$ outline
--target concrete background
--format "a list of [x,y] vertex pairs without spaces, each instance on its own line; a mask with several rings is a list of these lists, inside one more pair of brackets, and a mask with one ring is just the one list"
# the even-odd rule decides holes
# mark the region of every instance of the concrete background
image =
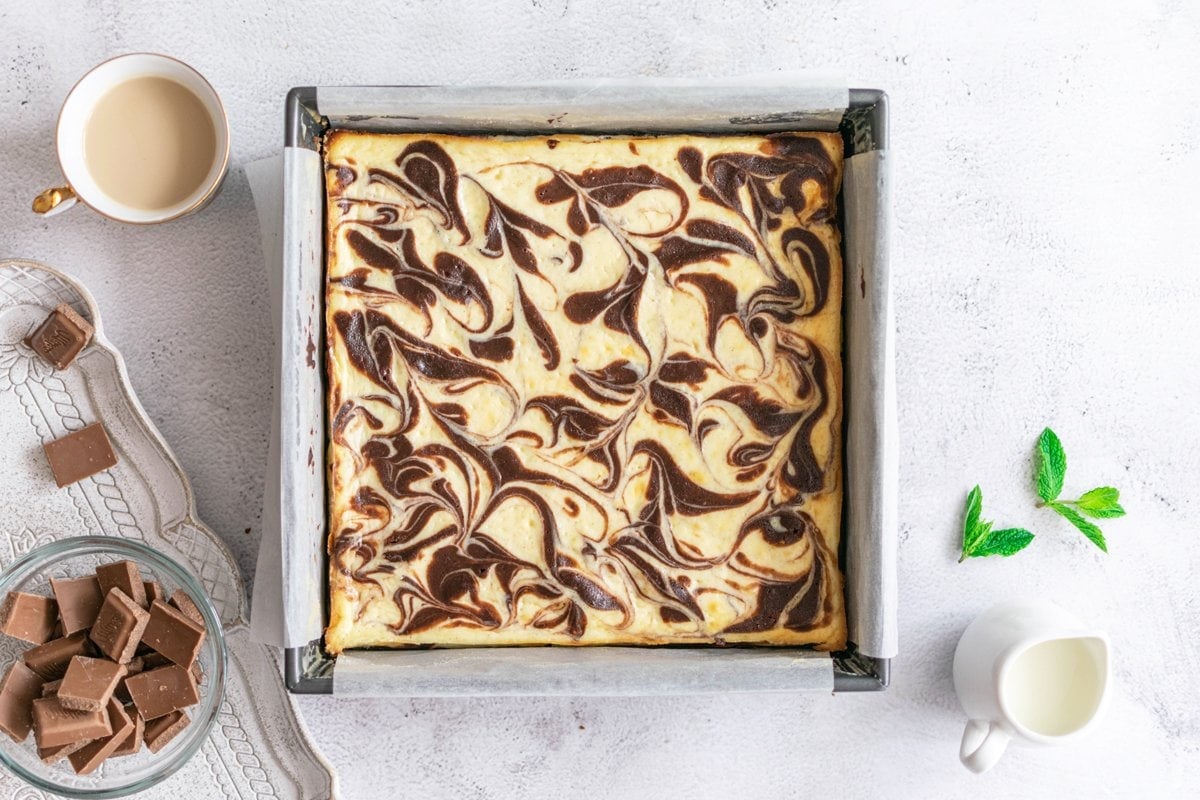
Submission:
[[[896,197],[894,249],[901,451],[901,648],[891,691],[873,696],[734,696],[681,699],[299,700],[298,707],[324,753],[337,765],[345,797],[774,797],[816,794],[853,797],[1180,796],[1200,786],[1200,611],[1198,400],[1200,169],[1200,13],[1192,2],[924,3],[920,13],[857,2],[824,4],[691,2],[318,3],[170,2],[21,3],[0,2],[0,255],[40,259],[82,278],[95,294],[141,399],[191,475],[202,517],[228,541],[249,578],[257,549],[270,395],[271,334],[255,212],[241,165],[279,148],[285,90],[298,84],[520,81],[595,76],[701,76],[801,68],[839,71],[854,85],[884,88],[892,96]],[[234,132],[233,168],[221,197],[200,215],[151,229],[121,226],[82,209],[45,221],[27,211],[33,193],[59,180],[52,140],[58,104],[77,77],[103,58],[136,49],[167,52],[198,66],[224,96]],[[1116,650],[1114,693],[1108,717],[1093,737],[1066,749],[1013,751],[988,775],[973,777],[956,760],[962,717],[951,688],[950,659],[959,632],[974,615],[999,598],[1025,594],[1052,597],[1111,633]],[[1110,482],[1120,488],[1130,516],[1105,525],[1112,554],[1103,556],[1063,521],[1033,507],[1028,481],[1032,443],[1045,424],[1057,428],[1069,455],[1068,492]],[[1039,539],[1017,558],[955,564],[962,497],[974,482],[983,483],[986,516],[1034,530]]]

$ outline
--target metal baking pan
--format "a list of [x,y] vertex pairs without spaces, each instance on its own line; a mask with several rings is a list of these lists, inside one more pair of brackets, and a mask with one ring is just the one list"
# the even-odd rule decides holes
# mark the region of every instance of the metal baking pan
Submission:
[[[819,91],[787,105],[778,105],[778,86],[712,94],[702,85],[662,81],[650,87],[655,115],[646,116],[646,85],[601,84],[573,93],[560,85],[474,89],[459,87],[298,87],[287,93],[285,126],[283,327],[280,339],[280,486],[285,624],[290,640],[309,644],[285,648],[285,682],[291,693],[332,693],[336,661],[324,652],[319,635],[327,619],[325,453],[324,330],[324,181],[319,159],[322,134],[335,127],[377,130],[548,134],[553,132],[632,133],[838,130],[843,137],[848,168],[852,156],[872,154],[860,196],[850,196],[844,183],[839,205],[845,278],[845,503],[839,560],[845,574],[851,645],[831,656],[834,692],[880,691],[888,688],[895,645],[895,520],[896,462],[893,346],[887,242],[889,216],[886,153],[888,145],[888,99],[884,91],[843,88],[841,103],[824,102]],[[599,686],[596,693],[623,691],[613,684]],[[856,238],[854,226],[871,230]],[[871,633],[856,639],[856,628]]]

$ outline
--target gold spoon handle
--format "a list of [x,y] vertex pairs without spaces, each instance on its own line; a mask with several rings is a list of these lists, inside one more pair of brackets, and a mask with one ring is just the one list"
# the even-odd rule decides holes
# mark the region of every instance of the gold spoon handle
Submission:
[[33,212],[45,216],[50,216],[66,210],[75,205],[78,200],[77,196],[73,189],[68,186],[62,186],[45,190],[33,199],[32,206]]

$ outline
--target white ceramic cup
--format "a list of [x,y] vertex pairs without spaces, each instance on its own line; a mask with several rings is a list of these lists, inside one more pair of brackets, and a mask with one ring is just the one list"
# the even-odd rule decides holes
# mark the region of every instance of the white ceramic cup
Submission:
[[[218,95],[209,82],[195,69],[172,57],[149,53],[133,53],[115,57],[96,66],[79,80],[66,97],[58,119],[56,142],[58,157],[67,185],[46,190],[33,201],[33,211],[47,216],[69,209],[78,200],[105,216],[118,221],[139,224],[150,224],[171,220],[200,209],[215,196],[227,171],[230,147],[228,119]],[[88,121],[97,102],[115,86],[129,80],[142,77],[160,77],[173,80],[191,90],[201,101],[212,121],[215,135],[214,157],[205,178],[189,196],[170,206],[151,209],[138,208],[119,202],[101,190],[89,170],[85,156],[85,134]]]
[[1078,739],[1094,726],[1106,706],[1111,675],[1109,640],[1104,633],[1087,627],[1081,620],[1058,605],[1046,600],[1003,601],[983,613],[967,627],[956,648],[953,668],[954,688],[969,718],[960,747],[960,759],[972,772],[983,772],[995,765],[1011,741],[1026,745],[1058,745]]

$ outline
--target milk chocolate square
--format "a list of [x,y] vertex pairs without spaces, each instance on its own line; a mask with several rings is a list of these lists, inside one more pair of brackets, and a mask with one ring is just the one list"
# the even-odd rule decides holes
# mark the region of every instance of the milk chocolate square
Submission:
[[152,721],[145,723],[144,738],[148,749],[153,753],[158,753],[172,740],[187,727],[191,720],[184,710],[177,710]]
[[39,748],[48,748],[81,741],[87,741],[111,735],[112,731],[110,719],[106,711],[74,711],[63,708],[56,697],[35,699],[33,703],[33,726],[36,743]]
[[124,743],[126,738],[135,729],[135,724],[122,705],[113,698],[107,701],[106,710],[112,734],[96,740],[68,756],[69,761],[77,774],[82,775],[90,774],[110,755]]
[[128,662],[133,658],[141,636],[149,620],[149,614],[123,591],[114,587],[107,595],[89,635],[102,653],[118,663],[123,664]]
[[155,600],[159,600],[165,603],[168,599],[160,584],[156,581],[143,581],[146,603],[145,607],[149,610],[149,604]]
[[43,684],[42,679],[22,662],[18,661],[12,664],[0,684],[0,728],[16,742],[24,742],[32,726],[32,703],[40,694]]
[[114,757],[136,754],[140,750],[144,736],[145,728],[145,721],[134,707],[126,707],[126,712],[134,722],[134,727],[127,735],[125,740],[110,754]]
[[158,653],[175,663],[188,668],[195,662],[205,637],[205,628],[185,616],[181,611],[160,601],[153,601],[150,610],[150,619],[142,636],[142,642],[150,646]]
[[72,753],[86,746],[90,740],[79,741],[53,747],[37,747],[37,753],[40,760],[47,764],[53,764],[65,758]]
[[51,681],[43,684],[41,692],[41,697],[51,697],[57,695],[58,690],[62,683],[62,679]]
[[56,681],[63,677],[71,658],[78,655],[90,655],[91,651],[86,632],[83,631],[50,641],[26,651],[23,656],[24,662],[45,681]]
[[72,634],[89,628],[94,624],[103,600],[98,579],[92,575],[74,579],[51,579],[50,584],[58,605],[61,623],[65,634]]
[[189,595],[181,589],[177,589],[171,596],[169,603],[176,608],[187,617],[202,626],[205,625],[204,619],[198,607]]
[[41,644],[51,639],[58,620],[58,611],[56,601],[48,597],[20,592],[9,592],[0,608],[0,632],[33,644]]
[[147,722],[199,702],[199,693],[190,673],[186,668],[176,665],[172,665],[143,672],[125,680],[125,685],[138,711]]
[[80,430],[43,445],[44,450],[56,483],[60,489],[117,465],[117,457],[102,423],[93,423]]
[[118,683],[126,675],[126,668],[110,660],[76,655],[70,662],[56,695],[63,707],[73,710],[97,711],[106,707]]
[[60,304],[55,309],[38,328],[23,341],[41,358],[59,370],[64,369],[72,363],[77,356],[90,341],[94,332],[93,326],[66,304]]
[[132,600],[143,609],[147,607],[145,586],[136,563],[128,560],[123,560],[119,562],[99,566],[96,571],[96,575],[102,595],[106,597],[111,589],[119,588]]

